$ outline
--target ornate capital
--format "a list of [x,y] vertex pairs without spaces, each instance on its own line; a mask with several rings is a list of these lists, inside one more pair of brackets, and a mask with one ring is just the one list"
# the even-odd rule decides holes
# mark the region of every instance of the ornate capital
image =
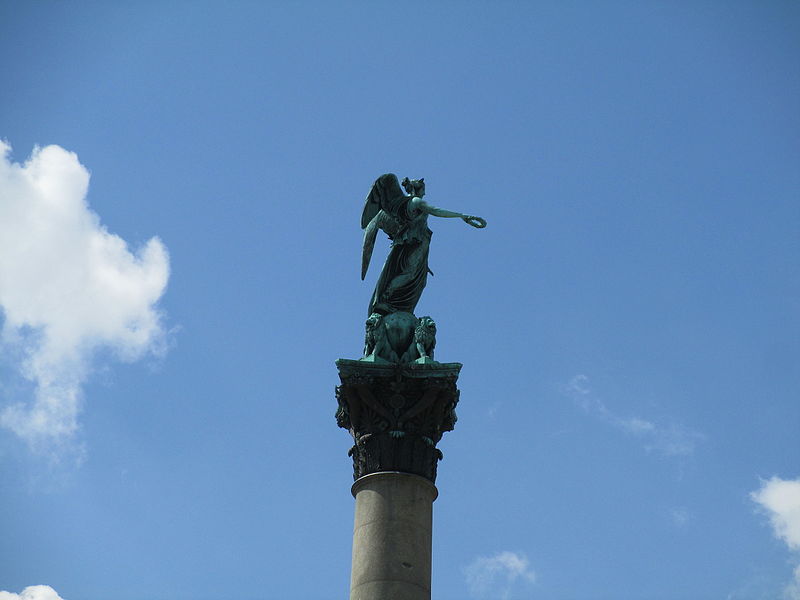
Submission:
[[462,365],[458,363],[397,363],[393,364],[341,359],[336,362],[342,384],[335,389],[338,406],[336,414],[337,424],[351,433],[355,443],[349,454],[353,457],[354,479],[379,471],[398,471],[416,474],[435,482],[437,465],[443,455],[436,447],[444,432],[453,430],[457,419],[455,410],[459,397],[456,381]]

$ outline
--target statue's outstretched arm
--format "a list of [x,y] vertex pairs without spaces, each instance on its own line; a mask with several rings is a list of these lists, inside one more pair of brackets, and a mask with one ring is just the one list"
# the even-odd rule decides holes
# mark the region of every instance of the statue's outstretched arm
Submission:
[[429,204],[420,197],[413,197],[410,203],[412,208],[434,216],[448,218],[463,218],[468,215],[435,207]]
[[411,201],[412,207],[430,215],[445,218],[460,218],[470,225],[478,228],[482,228],[486,226],[486,221],[480,217],[468,215],[436,207],[429,204],[419,197],[414,197]]

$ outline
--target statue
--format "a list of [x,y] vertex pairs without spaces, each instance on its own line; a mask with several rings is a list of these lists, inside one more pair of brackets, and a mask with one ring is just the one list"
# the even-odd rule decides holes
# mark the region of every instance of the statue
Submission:
[[386,315],[397,312],[413,313],[427,281],[428,272],[432,274],[428,266],[428,253],[432,233],[427,224],[428,215],[449,218],[460,218],[473,227],[482,228],[487,225],[484,219],[434,207],[422,200],[425,193],[424,179],[414,180],[404,179],[402,184],[408,195],[401,188],[396,175],[384,174],[375,181],[366,199],[360,224],[364,232],[362,259],[362,281],[365,277],[373,250],[378,229],[384,230],[392,241],[391,250],[376,285],[369,307],[368,314]]

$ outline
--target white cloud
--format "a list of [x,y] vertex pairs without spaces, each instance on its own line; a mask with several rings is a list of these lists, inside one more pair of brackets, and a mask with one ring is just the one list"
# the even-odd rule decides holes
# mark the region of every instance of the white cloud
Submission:
[[764,481],[760,489],[751,493],[751,498],[765,510],[770,518],[774,535],[780,539],[792,550],[800,550],[800,478],[793,480],[786,480],[773,476],[770,480]]
[[54,589],[46,585],[27,586],[20,594],[13,593],[5,591],[0,591],[0,600],[63,600]]
[[463,569],[470,593],[473,597],[481,599],[508,599],[512,589],[516,581],[523,581],[531,583],[535,581],[535,573],[529,566],[529,561],[525,555],[507,551],[502,551],[490,557],[478,557],[471,563]]
[[698,443],[704,439],[704,435],[677,423],[656,422],[636,416],[623,417],[611,411],[602,400],[595,395],[591,388],[589,379],[586,375],[580,374],[572,378],[564,388],[564,392],[576,402],[586,413],[594,416],[622,431],[641,439],[647,452],[653,451],[664,456],[685,456],[693,453]]
[[35,149],[24,165],[9,160],[10,147],[0,140],[0,313],[4,317],[0,341],[3,358],[33,385],[32,399],[3,398],[0,423],[37,448],[69,440],[78,429],[82,385],[90,374],[92,355],[99,349],[111,349],[120,360],[133,361],[148,353],[158,353],[164,349],[164,331],[156,304],[166,287],[170,269],[166,248],[158,238],[152,238],[133,254],[121,237],[108,232],[86,202],[90,174],[74,154],[54,145]]
[[[786,544],[790,551],[800,552],[800,478],[792,480],[785,480],[775,476],[762,483],[762,487],[750,494],[752,500],[757,503],[768,516],[775,536]],[[800,563],[793,571],[793,579],[784,590],[784,597],[788,600],[800,600]]]

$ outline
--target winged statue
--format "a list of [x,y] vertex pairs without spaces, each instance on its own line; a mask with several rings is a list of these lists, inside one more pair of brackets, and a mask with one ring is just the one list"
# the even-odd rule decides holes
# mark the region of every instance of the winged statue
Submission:
[[460,218],[473,227],[484,228],[487,222],[482,218],[434,207],[423,200],[425,189],[424,178],[416,180],[403,179],[402,186],[395,174],[388,173],[378,177],[367,195],[361,219],[361,226],[364,231],[361,278],[365,278],[370,262],[378,230],[384,231],[391,241],[391,249],[377,282],[369,307],[368,316],[376,313],[383,315],[399,312],[413,313],[427,281],[428,274],[433,274],[428,267],[428,254],[432,233],[427,224],[428,215],[447,218]]

